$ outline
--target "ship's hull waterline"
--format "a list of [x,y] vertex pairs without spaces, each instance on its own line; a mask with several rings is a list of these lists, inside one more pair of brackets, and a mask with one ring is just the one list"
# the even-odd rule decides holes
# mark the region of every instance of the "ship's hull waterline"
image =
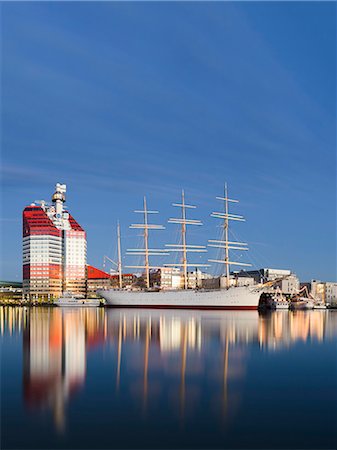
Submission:
[[98,290],[97,293],[106,300],[106,306],[133,308],[143,308],[182,309],[207,309],[258,310],[260,297],[262,292],[259,290],[246,287],[234,287],[229,289],[208,291],[198,290],[162,291],[158,292],[142,291],[135,292],[119,290]]

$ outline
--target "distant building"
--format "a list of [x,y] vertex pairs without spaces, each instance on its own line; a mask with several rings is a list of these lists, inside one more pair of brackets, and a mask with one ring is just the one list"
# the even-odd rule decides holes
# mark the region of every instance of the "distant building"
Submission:
[[202,280],[202,288],[207,289],[220,289],[220,277],[210,277],[212,278],[207,278]]
[[[87,296],[91,298],[97,297],[96,291],[99,289],[109,289],[115,287],[119,287],[119,275],[114,274],[112,275],[90,265],[87,265]],[[134,274],[130,274],[122,274],[122,281],[123,287],[127,286],[132,284],[135,278]]]
[[187,274],[187,284],[188,288],[192,289],[201,288],[204,280],[214,278],[210,274],[203,272],[199,270],[194,270],[196,271],[189,271]]
[[235,272],[231,273],[231,285],[235,284],[239,286],[248,285],[256,283],[261,283],[271,281],[277,281],[273,287],[274,288],[279,287],[284,294],[292,295],[297,292],[300,288],[300,282],[297,276],[289,270],[282,269],[263,268],[256,270]]
[[[238,286],[236,287],[248,286],[256,284],[256,281],[254,277],[246,276],[235,276],[231,275],[230,278],[230,286]],[[225,276],[221,276],[220,279],[220,287],[224,289],[227,285],[227,281]]]
[[[170,267],[162,267],[155,270],[151,270],[150,275],[150,281],[152,286],[157,286],[167,290],[178,289],[183,288],[183,276],[180,268]],[[195,271],[189,271],[187,274],[187,285],[189,289],[194,289],[203,287],[203,280],[212,278],[212,276],[206,273],[197,270]]]
[[87,297],[91,298],[93,297],[97,297],[96,292],[98,289],[111,288],[111,275],[105,272],[90,265],[87,265]]
[[52,206],[44,201],[33,203],[25,208],[23,212],[23,295],[27,298],[45,297],[52,298],[61,295],[63,291],[69,290],[74,294],[86,294],[86,258],[87,254],[86,241],[86,234],[84,230],[64,207],[66,186],[57,182],[55,192],[52,197]]
[[326,302],[332,304],[330,305],[336,306],[337,304],[337,283],[335,282],[326,282]]
[[295,274],[291,274],[286,278],[278,282],[280,288],[283,293],[286,294],[292,295],[298,292],[300,288],[300,282],[298,278]]
[[244,277],[253,277],[256,283],[258,283],[275,280],[279,278],[286,277],[292,274],[290,270],[279,269],[263,268],[257,270],[243,271],[237,273],[233,273],[233,275],[235,275],[239,277],[243,276]]
[[326,301],[326,284],[323,282],[319,280],[312,280],[311,283],[311,295],[318,300],[320,300],[324,302]]
[[311,294],[317,299],[335,306],[337,305],[337,282],[323,282],[319,280],[311,280]]
[[0,302],[6,301],[9,300],[21,300],[22,298],[22,282],[8,281],[0,281]]
[[160,273],[160,285],[162,289],[177,289],[181,288],[181,272],[179,268],[175,268],[163,267],[159,269]]
[[17,291],[22,292],[22,282],[12,281],[0,281],[0,290],[6,291],[10,291],[17,292]]
[[[122,283],[123,287],[130,286],[133,284],[136,279],[136,277],[134,274],[128,273],[123,273],[122,276]],[[111,281],[112,287],[119,287],[119,275],[113,274],[111,276]]]

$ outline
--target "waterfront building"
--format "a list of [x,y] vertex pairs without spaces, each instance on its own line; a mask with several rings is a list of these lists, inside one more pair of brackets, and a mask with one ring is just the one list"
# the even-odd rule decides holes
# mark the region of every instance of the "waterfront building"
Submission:
[[[257,283],[256,282],[254,278],[255,277],[247,276],[240,276],[230,275],[230,283],[229,281],[230,286],[235,286],[239,287],[244,286],[250,286]],[[220,287],[225,289],[226,285],[226,276],[221,276],[220,279]]]
[[196,270],[187,272],[187,284],[189,289],[194,289],[201,288],[203,285],[203,281],[209,279],[214,278],[210,274],[203,272],[200,270],[196,269]]
[[181,288],[182,281],[181,272],[179,268],[169,267],[163,267],[159,269],[161,278],[160,279],[160,284],[162,289],[177,289]]
[[326,282],[326,302],[329,303],[334,306],[337,306],[337,283],[335,282]]
[[331,304],[333,306],[337,306],[337,282],[323,282],[319,280],[311,280],[311,294],[318,300],[322,301],[322,302]]
[[[122,274],[122,285],[123,287],[130,286],[133,284],[136,279],[136,276],[133,274],[129,273],[126,273]],[[110,275],[111,277],[111,286],[117,288],[119,287],[119,275],[115,273],[114,273]]]
[[[119,275],[114,273],[108,273],[93,266],[89,265],[87,267],[87,295],[89,298],[98,297],[96,293],[97,289],[110,289],[113,287],[119,288]],[[122,275],[122,283],[123,287],[132,285],[132,284],[135,279],[135,275],[128,273]]]
[[312,296],[318,300],[323,301],[321,302],[326,302],[326,283],[323,282],[319,280],[312,280],[311,283],[311,292]]
[[0,281],[0,300],[1,304],[2,302],[6,303],[8,301],[19,300],[19,302],[22,298],[22,282],[10,281]]
[[254,278],[255,282],[258,283],[269,281],[273,281],[279,278],[281,278],[286,277],[291,275],[291,271],[290,270],[278,269],[264,268],[260,268],[262,269],[246,271],[241,271],[236,273],[232,273],[233,276],[240,277],[250,277]]
[[292,295],[293,295],[299,291],[300,287],[300,283],[299,279],[296,275],[292,273],[292,274],[287,277],[288,278],[283,279],[278,283],[281,290],[283,294]]
[[[292,273],[291,270],[266,268],[262,268],[258,270],[245,271],[241,271],[237,273],[232,273],[233,278],[237,279],[238,285],[246,285],[243,283],[247,283],[248,285],[258,283],[278,280],[272,288],[280,288],[283,293],[287,295],[292,295],[296,293],[300,288],[300,283],[299,279],[296,274]],[[249,282],[249,278],[255,281],[254,282],[250,281]]]
[[91,298],[92,297],[97,297],[96,292],[99,289],[107,289],[111,288],[111,275],[105,272],[90,265],[87,265],[87,297]]
[[[183,288],[184,279],[180,268],[170,267],[162,267],[150,273],[151,284],[159,286],[164,290],[181,289]],[[214,278],[212,276],[197,269],[194,271],[187,271],[187,289],[194,289],[203,287],[203,280]]]
[[61,295],[63,291],[69,290],[74,294],[86,295],[86,232],[64,207],[66,189],[66,185],[57,183],[55,191],[52,197],[52,205],[44,201],[32,203],[23,210],[23,294],[25,298],[34,299],[39,297],[52,298]]

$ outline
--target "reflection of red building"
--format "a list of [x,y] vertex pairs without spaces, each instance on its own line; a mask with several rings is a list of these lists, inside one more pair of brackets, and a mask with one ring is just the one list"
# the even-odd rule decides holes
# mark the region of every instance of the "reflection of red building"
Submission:
[[96,311],[66,311],[57,308],[44,310],[34,309],[30,310],[27,326],[23,334],[23,345],[24,369],[23,378],[25,403],[32,408],[47,409],[52,408],[56,425],[62,429],[65,421],[64,410],[69,397],[84,384],[86,372],[86,348],[104,340],[104,331],[102,318],[97,317]]

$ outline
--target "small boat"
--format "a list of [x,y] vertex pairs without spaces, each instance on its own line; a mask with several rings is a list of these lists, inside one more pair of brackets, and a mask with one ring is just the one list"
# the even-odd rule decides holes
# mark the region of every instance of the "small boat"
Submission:
[[289,302],[285,300],[279,300],[275,301],[275,309],[278,310],[288,310],[289,308]]
[[315,305],[313,300],[309,298],[304,297],[300,297],[293,301],[292,300],[290,307],[295,310],[310,310],[314,309],[314,305]]
[[289,308],[289,301],[283,295],[282,291],[278,288],[277,288],[276,292],[271,301],[271,308],[277,310],[288,310]]
[[322,301],[318,301],[320,302],[315,302],[314,304],[314,308],[312,309],[325,310],[327,309],[327,305]]
[[309,292],[306,286],[305,286],[299,290],[293,297],[290,304],[290,309],[297,310],[313,310],[315,305],[317,302],[313,296]]
[[72,294],[69,292],[64,292],[62,296],[54,301],[53,303],[55,306],[66,307],[96,307],[100,306],[100,300],[98,299],[88,299],[77,297],[76,297]]

